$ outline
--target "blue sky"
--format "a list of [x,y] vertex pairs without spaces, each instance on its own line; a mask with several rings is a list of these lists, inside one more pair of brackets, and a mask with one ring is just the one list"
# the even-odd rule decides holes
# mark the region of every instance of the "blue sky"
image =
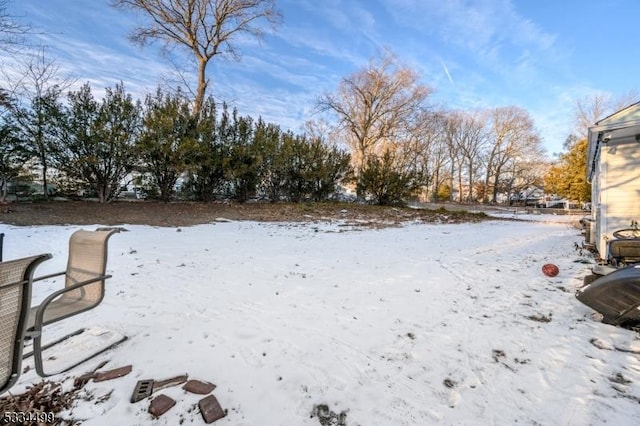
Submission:
[[[312,118],[314,101],[322,92],[335,90],[341,78],[359,69],[382,49],[390,49],[404,63],[420,73],[422,82],[435,90],[431,101],[453,108],[467,109],[515,105],[529,111],[550,153],[561,151],[563,142],[572,130],[575,100],[598,92],[615,96],[639,88],[640,58],[635,31],[640,10],[640,2],[635,0],[277,0],[284,22],[261,41],[240,40],[241,62],[232,62],[216,59],[209,66],[212,94],[220,101],[225,100],[243,115],[259,116],[298,132],[303,122]],[[135,95],[141,97],[171,75],[174,66],[153,47],[140,48],[130,44],[125,36],[136,22],[136,15],[108,7],[108,0],[10,0],[9,11],[41,29],[40,41],[48,46],[48,54],[56,59],[63,72],[69,72],[81,82],[89,81],[96,93],[120,81]]]

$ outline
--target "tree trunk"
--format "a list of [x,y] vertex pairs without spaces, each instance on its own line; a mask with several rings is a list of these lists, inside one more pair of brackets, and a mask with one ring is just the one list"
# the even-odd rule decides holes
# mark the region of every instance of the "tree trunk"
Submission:
[[198,61],[198,83],[197,87],[196,96],[194,102],[192,113],[194,117],[200,114],[205,99],[205,94],[208,83],[206,76],[206,68],[208,61],[206,58],[202,57]]
[[449,201],[454,201],[453,198],[453,190],[455,186],[455,168],[453,160],[452,161],[450,177],[450,188]]
[[463,198],[463,189],[462,174],[462,170],[461,166],[458,170],[458,202],[462,202]]
[[[44,142],[43,130],[41,129],[42,125],[40,123],[44,120],[39,118],[38,133],[37,131],[36,139],[37,145],[40,162],[42,166],[42,177],[43,195],[45,200],[48,200],[47,175],[47,163],[48,165],[47,151]],[[39,112],[38,117],[42,116]]]
[[111,191],[108,182],[101,182],[103,183],[98,183],[96,186],[96,191],[98,198],[100,204],[104,204],[108,201],[111,194]]
[[497,195],[498,191],[499,179],[501,172],[501,168],[497,167],[495,175],[493,181],[493,186],[492,197],[491,202],[495,204],[496,202],[497,204]]
[[365,166],[365,148],[363,143],[359,142],[354,160],[354,170],[356,181],[356,198],[360,199],[364,198],[365,194],[363,191],[363,189],[359,183],[361,178],[362,172]]
[[431,185],[432,189],[432,193],[429,198],[431,202],[437,200],[438,195],[438,191],[440,183],[439,184],[440,178],[440,167],[438,166],[434,171],[434,178]]
[[491,179],[491,171],[493,159],[491,155],[487,162],[485,177],[484,182],[484,197],[483,201],[487,202],[489,199],[488,195],[490,191],[489,188],[490,188],[489,184]]
[[468,200],[466,201],[472,202],[473,200],[473,185],[474,181],[473,176],[474,171],[473,164],[474,163],[470,162],[468,167],[469,179],[469,187]]
[[[496,151],[501,143],[500,137],[495,143],[488,158],[485,179],[485,201],[488,201],[487,196],[489,193],[489,184],[491,180],[491,173],[494,166],[494,162],[496,158]],[[492,203],[493,201],[495,204],[495,199],[496,191],[495,184],[498,180],[497,177],[499,174],[497,170],[495,170],[494,177],[494,183]]]
[[43,161],[43,170],[42,174],[43,186],[43,191],[44,199],[48,201],[48,190],[47,173],[48,167],[47,169],[46,161]]
[[2,203],[6,202],[7,195],[8,191],[8,178],[3,176],[4,177],[0,177],[0,202]]

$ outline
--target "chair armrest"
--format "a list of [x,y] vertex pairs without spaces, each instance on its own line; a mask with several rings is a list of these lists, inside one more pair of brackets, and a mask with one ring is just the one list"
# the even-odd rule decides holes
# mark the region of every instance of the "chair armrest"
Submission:
[[112,275],[101,275],[75,284],[64,288],[54,292],[45,298],[36,309],[35,315],[34,330],[40,330],[42,327],[44,313],[48,305],[55,299],[63,294],[80,288],[87,285],[92,284],[98,281],[104,280],[112,277]]
[[51,278],[66,274],[66,271],[62,271],[62,272],[55,273],[42,276],[35,278],[32,280],[33,282]]

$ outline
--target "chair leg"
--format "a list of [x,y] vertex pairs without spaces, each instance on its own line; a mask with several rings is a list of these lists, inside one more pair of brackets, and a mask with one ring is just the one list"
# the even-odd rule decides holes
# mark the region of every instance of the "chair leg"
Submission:
[[127,340],[128,336],[124,336],[118,340],[104,347],[100,348],[89,355],[59,371],[51,372],[45,372],[44,368],[43,351],[67,340],[85,331],[85,328],[78,330],[52,342],[42,345],[42,340],[41,333],[33,338],[33,351],[24,356],[26,357],[33,355],[35,368],[37,373],[40,377],[47,377],[66,372],[114,347]]
[[[58,339],[52,342],[50,342],[43,346],[41,346],[40,350],[43,351],[49,348],[70,338],[76,335],[78,335],[85,331],[85,328],[80,328],[82,329],[77,330]],[[31,351],[23,355],[23,359],[25,359],[31,356],[33,356],[34,352],[34,350]],[[35,349],[35,337],[34,340],[33,345]]]

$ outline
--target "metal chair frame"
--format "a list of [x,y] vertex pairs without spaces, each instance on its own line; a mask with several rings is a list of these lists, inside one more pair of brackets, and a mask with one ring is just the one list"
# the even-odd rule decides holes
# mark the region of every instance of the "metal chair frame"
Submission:
[[32,307],[28,322],[26,335],[33,338],[33,350],[23,357],[33,356],[36,371],[41,378],[65,372],[87,361],[127,339],[126,336],[117,342],[99,350],[60,371],[49,373],[44,370],[43,351],[73,336],[84,332],[83,328],[47,344],[43,345],[42,340],[44,326],[66,319],[94,308],[103,301],[105,290],[105,280],[112,277],[106,273],[108,246],[108,238],[119,230],[94,231],[78,230],[69,239],[69,254],[66,271],[50,274],[36,278],[32,281],[39,281],[65,275],[65,287],[47,296],[38,306]]

